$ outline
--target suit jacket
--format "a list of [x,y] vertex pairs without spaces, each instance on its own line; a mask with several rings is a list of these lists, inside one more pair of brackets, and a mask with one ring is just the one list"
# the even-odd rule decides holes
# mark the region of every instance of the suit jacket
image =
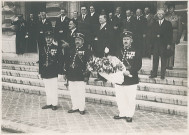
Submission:
[[140,20],[137,20],[137,15],[134,19],[135,23],[135,32],[136,36],[143,36],[141,35],[146,34],[147,28],[147,19],[143,16],[140,17]]
[[29,37],[33,37],[34,38],[35,37],[36,39],[37,34],[36,36],[37,28],[37,23],[34,19],[33,21],[29,19],[27,22],[27,32],[29,36]]
[[154,45],[158,45],[159,46],[164,48],[162,49],[166,49],[167,45],[171,45],[172,43],[172,39],[173,33],[172,26],[170,22],[164,19],[163,23],[160,25],[162,26],[160,26],[158,21],[154,22],[152,31],[152,40]]
[[40,41],[42,37],[44,40],[45,35],[45,32],[49,30],[52,30],[52,24],[50,20],[46,19],[45,23],[43,25],[43,23],[41,20],[38,24],[38,38]]
[[111,47],[113,35],[112,37],[112,30],[111,28],[107,23],[101,30],[99,26],[97,33],[96,31],[96,36],[95,36],[97,40],[95,40],[96,44],[96,52],[99,57],[103,57],[104,55],[104,51],[105,47],[108,47],[110,49]]
[[121,14],[119,18],[116,16],[113,17],[113,27],[116,26],[119,28],[116,30],[113,31],[120,33],[121,31],[122,33],[122,28],[121,30],[123,23],[122,25],[123,19],[123,18]]
[[98,28],[99,24],[99,17],[97,13],[94,13],[92,17],[91,14],[89,15],[90,21],[90,29],[92,33],[93,38],[94,36],[94,35],[96,32]]
[[63,22],[61,22],[61,17],[59,17],[56,21],[55,29],[54,30],[54,34],[55,38],[57,41],[62,40],[68,41],[67,40],[67,36],[69,29],[69,23],[70,19],[67,17],[66,16]]
[[135,20],[133,16],[132,15],[128,21],[126,16],[125,20],[124,18],[123,21],[123,28],[121,29],[125,30],[124,29],[128,31],[134,32],[135,30]]

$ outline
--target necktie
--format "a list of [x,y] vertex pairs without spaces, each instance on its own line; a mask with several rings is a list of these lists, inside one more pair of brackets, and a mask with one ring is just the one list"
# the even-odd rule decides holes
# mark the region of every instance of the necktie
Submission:
[[83,14],[82,17],[83,21],[85,18],[85,16]]
[[140,20],[140,16],[138,16],[138,20]]
[[160,27],[162,23],[160,19],[159,23]]

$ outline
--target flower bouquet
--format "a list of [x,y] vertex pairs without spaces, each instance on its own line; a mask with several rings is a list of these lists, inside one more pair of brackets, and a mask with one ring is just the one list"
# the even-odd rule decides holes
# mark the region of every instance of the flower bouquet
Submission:
[[89,71],[98,72],[100,76],[101,76],[110,82],[115,83],[122,84],[124,80],[123,72],[127,69],[126,68],[124,65],[117,57],[113,56],[109,56],[101,58],[95,57],[93,57],[87,64],[87,68]]

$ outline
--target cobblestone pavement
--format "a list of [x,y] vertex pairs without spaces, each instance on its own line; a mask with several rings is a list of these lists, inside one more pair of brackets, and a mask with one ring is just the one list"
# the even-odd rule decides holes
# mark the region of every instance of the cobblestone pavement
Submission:
[[12,122],[21,123],[29,126],[56,131],[63,133],[84,133],[82,132],[89,133],[87,132],[94,133],[125,133],[154,132],[163,132],[167,131],[174,132],[184,132],[187,128],[187,118],[182,116],[178,116],[145,111],[137,110],[134,116],[132,123],[128,123],[124,120],[114,120],[113,116],[119,113],[118,112],[117,107],[108,105],[96,104],[90,103],[86,103],[86,115],[81,115],[77,113],[70,114],[66,112],[71,108],[71,103],[69,99],[59,98],[59,106],[58,110],[54,111],[50,109],[42,110],[41,107],[46,104],[45,96],[23,93],[22,92],[6,91],[2,90],[2,120],[8,120]]

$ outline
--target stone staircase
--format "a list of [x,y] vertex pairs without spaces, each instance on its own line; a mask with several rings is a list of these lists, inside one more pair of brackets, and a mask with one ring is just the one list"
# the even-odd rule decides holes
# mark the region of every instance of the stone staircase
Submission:
[[[154,79],[149,79],[150,70],[151,70],[150,64],[150,60],[143,59],[143,66],[139,73],[140,80],[140,84],[138,84],[137,101],[136,109],[146,110],[151,111],[164,113],[176,115],[180,115],[187,116],[187,95],[188,91],[187,84],[187,70],[168,70],[166,74],[166,79],[162,80],[159,77]],[[35,94],[45,95],[44,86],[43,81],[38,78],[38,64],[35,62],[39,60],[37,54],[29,54],[19,55],[7,53],[2,55],[2,89],[5,90],[17,91]],[[116,105],[115,96],[114,84],[109,82],[97,81],[95,83],[94,79],[97,77],[97,73],[93,72],[91,75],[86,87],[86,101],[89,102],[112,105]],[[70,98],[69,91],[65,85],[65,81],[58,81],[59,93],[59,97]]]

